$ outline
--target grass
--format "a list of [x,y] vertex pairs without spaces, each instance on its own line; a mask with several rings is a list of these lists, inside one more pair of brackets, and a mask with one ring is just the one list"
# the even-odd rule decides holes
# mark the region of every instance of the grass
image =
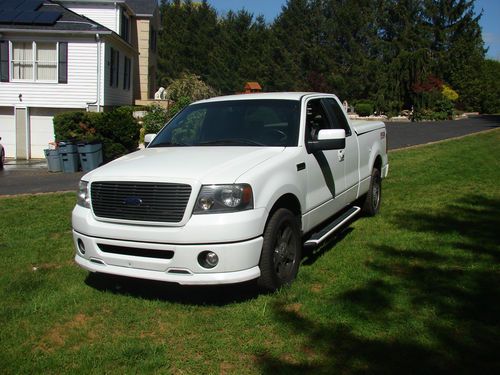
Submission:
[[184,287],[147,281],[95,277],[74,265],[70,227],[70,213],[76,197],[72,194],[43,195],[0,199],[0,374],[42,373],[171,373],[175,374],[340,373],[498,373],[500,369],[498,350],[500,343],[500,253],[498,235],[500,228],[500,131],[494,131],[457,140],[390,154],[390,177],[385,181],[382,212],[378,217],[359,219],[322,249],[305,258],[293,287],[268,295],[259,295],[251,284],[217,287]]

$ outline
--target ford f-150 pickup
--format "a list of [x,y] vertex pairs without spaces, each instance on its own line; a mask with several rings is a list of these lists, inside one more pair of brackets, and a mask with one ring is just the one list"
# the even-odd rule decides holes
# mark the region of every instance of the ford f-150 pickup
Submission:
[[381,181],[387,176],[389,167],[386,149],[386,130],[383,122],[350,121],[336,96],[329,94],[307,93],[265,93],[219,97],[196,102],[188,106],[167,123],[157,135],[146,135],[148,146],[144,149],[125,156],[86,174],[80,182],[77,203],[72,214],[73,234],[77,263],[88,271],[185,284],[211,284],[234,283],[255,279],[262,288],[275,290],[292,282],[296,277],[304,248],[318,246],[360,211],[369,216],[377,214],[381,201]]

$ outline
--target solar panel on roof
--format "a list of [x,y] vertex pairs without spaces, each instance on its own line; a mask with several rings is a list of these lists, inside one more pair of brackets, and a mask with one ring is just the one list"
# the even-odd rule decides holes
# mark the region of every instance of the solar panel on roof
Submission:
[[42,5],[44,1],[42,0],[24,0],[23,4],[21,5],[23,9],[24,10],[28,11],[32,11],[36,10]]
[[2,1],[0,4],[0,9],[4,10],[15,10],[19,4],[19,1],[15,1],[3,0]]
[[40,6],[43,1],[37,0],[15,0],[10,2],[9,7],[14,8],[17,10],[24,11],[31,11],[36,9]]
[[21,13],[21,12],[13,10],[7,10],[0,13],[0,23],[9,24],[13,23],[15,18]]
[[43,12],[36,12],[39,16],[35,19],[34,24],[39,25],[52,25],[62,16],[62,12],[45,11]]
[[0,10],[4,10],[7,9],[7,5],[9,2],[9,0],[0,0]]
[[31,24],[35,23],[33,21],[38,17],[39,13],[40,12],[32,11],[23,11],[14,19],[13,23],[16,24]]

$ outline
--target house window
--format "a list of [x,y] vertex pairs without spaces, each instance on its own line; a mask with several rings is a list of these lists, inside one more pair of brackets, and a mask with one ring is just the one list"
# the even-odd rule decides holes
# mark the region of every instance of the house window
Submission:
[[131,59],[126,56],[124,56],[124,68],[123,85],[123,89],[126,90],[130,90],[131,82]]
[[[11,79],[14,80],[25,81],[58,82],[58,67],[60,63],[60,57],[58,53],[58,44],[63,45],[67,51],[67,43],[47,42],[40,42],[12,41],[11,66]],[[61,67],[67,70],[67,63]]]
[[50,81],[57,81],[57,70],[58,62],[57,47],[57,43],[43,42],[44,43],[38,42],[36,44],[36,61],[35,59],[36,78],[37,80]]
[[118,87],[119,73],[119,51],[113,48],[110,48],[110,78],[109,83],[111,87]]
[[157,34],[156,30],[152,27],[151,26],[150,33],[150,39],[149,44],[150,49],[152,52],[156,52],[157,46]]
[[120,34],[123,39],[128,42],[129,42],[130,28],[129,18],[124,11],[121,14],[121,27]]
[[34,80],[33,69],[33,56],[34,42],[12,42],[12,80]]

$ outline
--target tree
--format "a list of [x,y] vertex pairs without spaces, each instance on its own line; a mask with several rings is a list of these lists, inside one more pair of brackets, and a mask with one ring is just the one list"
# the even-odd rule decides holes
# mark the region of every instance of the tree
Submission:
[[[220,16],[206,2],[196,3],[190,0],[163,0],[161,7],[163,26],[159,42],[159,70],[160,84],[166,86],[186,72],[193,73],[221,93],[241,92],[245,81],[259,81],[266,91],[322,91],[333,92],[350,101],[363,100],[374,103],[375,110],[393,113],[416,106],[435,107],[442,98],[442,85],[446,84],[457,92],[460,97],[453,103],[464,109],[479,109],[487,100],[480,94],[485,87],[482,83],[484,48],[479,20],[481,16],[474,13],[474,0],[287,0],[280,14],[272,24],[266,24],[262,16],[256,17],[244,10]],[[418,88],[427,86],[434,78],[443,83],[431,94]]]
[[208,76],[207,68],[210,64],[210,53],[215,47],[218,30],[217,15],[214,9],[210,7],[205,0],[201,3],[194,3],[190,0],[183,1],[177,0],[171,1],[163,0],[160,9],[162,21],[162,28],[159,35],[158,48],[159,84],[165,87],[174,79],[178,78],[183,73],[190,72],[200,76],[204,79]]
[[483,62],[481,73],[482,78],[481,83],[481,88],[479,96],[480,100],[480,105],[479,110],[483,113],[500,113],[500,85],[497,83],[500,82],[500,61],[488,60],[488,59]]

